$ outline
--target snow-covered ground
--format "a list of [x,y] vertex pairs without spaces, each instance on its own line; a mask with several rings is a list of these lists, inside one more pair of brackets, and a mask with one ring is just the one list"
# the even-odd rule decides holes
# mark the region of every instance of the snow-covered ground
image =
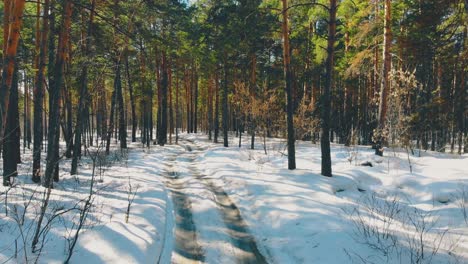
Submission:
[[[227,148],[209,142],[204,134],[190,135],[183,134],[179,145],[153,146],[149,149],[143,149],[140,144],[132,144],[128,155],[115,149],[102,166],[97,166],[95,192],[91,209],[70,263],[188,263],[200,260],[207,263],[255,263],[259,256],[272,263],[468,263],[468,156],[421,152],[421,157],[409,155],[403,150],[387,149],[383,158],[374,156],[370,148],[332,145],[333,178],[320,176],[320,147],[309,142],[297,142],[297,170],[288,171],[284,139],[267,139],[267,155],[259,138],[254,151],[247,148],[251,145],[246,136],[242,148],[237,148],[237,138],[231,137],[231,147]],[[33,263],[38,256],[29,250],[43,189],[30,181],[31,162],[30,153],[26,152],[19,170],[16,187],[11,189],[0,187],[0,263]],[[88,195],[92,170],[92,158],[84,157],[77,177],[69,175],[69,160],[61,161],[61,181],[54,186],[47,216],[59,215],[52,221],[38,263],[61,263],[66,257],[68,247],[79,219],[79,211]],[[130,186],[135,195],[127,224],[126,217]],[[24,207],[28,208],[22,223]],[[368,161],[372,166],[360,166]]]
[[[320,148],[308,142],[298,142],[296,156],[298,169],[291,171],[287,170],[287,157],[283,155],[286,148],[284,140],[267,140],[268,155],[264,155],[263,145],[257,143],[256,150],[249,150],[250,142],[245,142],[240,150],[237,146],[237,140],[232,139],[230,148],[214,145],[201,136],[190,136],[199,146],[208,149],[198,160],[199,169],[221,186],[236,203],[260,246],[261,252],[273,263],[399,263],[468,263],[468,223],[463,211],[468,209],[468,155],[456,155],[422,152],[420,157],[407,155],[406,151],[395,151],[387,149],[383,158],[374,156],[372,149],[365,147],[346,147],[339,145],[332,145],[333,178],[320,176]],[[373,166],[360,166],[369,161]],[[412,174],[408,167],[411,162]]]
[[[128,154],[115,150],[106,158],[101,148],[100,155],[92,155],[96,159],[94,195],[92,201],[93,205],[81,232],[70,263],[155,263],[159,257],[162,243],[165,239],[167,195],[160,176],[165,160],[165,152],[159,152],[154,149],[142,149],[139,144],[132,144]],[[63,263],[67,255],[69,246],[79,222],[80,211],[85,205],[85,200],[88,196],[93,166],[91,156],[83,157],[78,176],[70,176],[70,160],[61,160],[60,181],[54,185],[46,217],[42,226],[46,226],[50,218],[50,232],[43,232],[44,236],[41,236],[38,248],[45,242],[40,256],[31,253],[31,242],[36,226],[37,216],[40,209],[44,188],[39,187],[30,180],[31,168],[31,153],[27,152],[19,169],[19,175],[15,180],[15,187],[10,189],[0,186],[1,199],[0,212],[0,263],[34,263],[37,258],[39,263]],[[131,207],[128,223],[125,222],[129,193],[136,193]],[[167,147],[167,152],[174,147]],[[25,221],[21,221],[23,213]]]

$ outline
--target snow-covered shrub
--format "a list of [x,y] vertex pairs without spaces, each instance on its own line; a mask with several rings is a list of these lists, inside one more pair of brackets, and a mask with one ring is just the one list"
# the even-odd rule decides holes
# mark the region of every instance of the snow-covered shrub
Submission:
[[394,197],[390,199],[384,199],[379,197],[374,193],[365,197],[360,206],[354,208],[351,214],[351,219],[354,225],[354,238],[359,242],[367,245],[373,249],[377,250],[387,257],[397,249],[397,237],[395,230],[399,227],[400,223],[398,220],[400,218],[401,206],[397,197]]
[[[391,263],[395,262],[416,264],[429,263],[441,263],[441,261],[457,261],[457,255],[456,253],[458,241],[450,233],[447,227],[439,228],[439,218],[430,211],[424,211],[403,203],[398,197],[386,198],[381,198],[373,194],[366,196],[366,197],[351,213],[349,217],[354,224],[353,237],[356,241],[367,246],[376,252],[375,259],[384,260]],[[356,260],[362,263],[374,263],[359,253],[348,249],[344,249],[348,256],[354,261]]]
[[459,195],[458,204],[464,218],[466,224],[468,225],[468,186],[464,185],[466,184],[461,184],[459,190]]

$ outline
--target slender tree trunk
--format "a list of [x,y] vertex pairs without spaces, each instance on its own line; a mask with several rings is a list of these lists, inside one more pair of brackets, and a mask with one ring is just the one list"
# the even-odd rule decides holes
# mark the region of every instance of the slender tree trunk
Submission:
[[72,158],[73,140],[73,120],[72,99],[72,95],[70,90],[72,89],[68,88],[64,93],[64,97],[66,97],[65,103],[66,105],[66,129],[64,135],[65,135],[66,145],[67,147],[65,155],[66,158]]
[[[254,99],[255,99],[257,95],[256,90],[256,79],[257,81],[256,72],[257,59],[255,54],[252,55],[252,60],[250,84],[250,96]],[[251,142],[251,147],[252,151],[255,147],[256,120],[255,119],[252,113],[248,117],[249,120],[250,118]]]
[[229,143],[228,142],[228,129],[229,131],[228,124],[229,113],[228,110],[228,79],[227,77],[228,73],[228,69],[227,60],[225,56],[224,66],[224,70],[223,91],[222,105],[223,109],[222,116],[223,138],[223,141],[224,147],[228,147]]
[[4,153],[3,164],[3,185],[6,186],[12,185],[11,184],[10,178],[18,176],[17,169],[17,164],[21,161],[17,159],[20,154],[19,115],[18,106],[18,71],[16,66],[15,68],[12,80],[11,90],[9,96],[8,114],[6,122],[5,133],[5,137],[3,141],[3,149]]
[[127,81],[129,92],[131,108],[132,124],[132,142],[136,142],[137,119],[136,114],[136,108],[134,96],[133,87],[130,76],[129,66],[128,57],[128,53],[126,56],[125,62],[125,66]]
[[[465,154],[468,153],[468,144],[467,125],[466,123],[467,119],[465,113],[467,106],[467,102],[466,101],[467,97],[466,80],[466,71],[460,70],[460,83],[458,88],[459,92],[457,97],[458,99],[456,114],[458,121],[458,154],[462,155],[462,150],[463,140],[464,138],[464,146],[463,150]],[[468,54],[467,46],[466,41],[468,33],[468,23],[466,23],[464,29],[463,37],[463,41],[464,45],[461,54]],[[461,67],[458,68],[462,69],[466,69],[467,64],[468,60],[466,56],[459,56],[462,58]],[[465,11],[468,7],[465,5]]]
[[162,57],[162,63],[161,67],[162,71],[161,82],[160,80],[161,87],[160,91],[161,93],[161,97],[159,106],[160,118],[161,122],[160,123],[160,129],[158,135],[158,142],[160,146],[164,146],[167,142],[167,108],[168,102],[167,98],[168,88],[168,77],[167,60],[165,52],[163,52]]
[[199,90],[198,83],[198,76],[197,67],[196,63],[193,64],[194,72],[194,84],[193,82],[194,88],[194,114],[193,127],[194,133],[197,133],[198,123],[198,97],[199,93],[198,88]]
[[68,39],[69,41],[69,34],[71,23],[72,7],[73,5],[71,1],[65,0],[63,4],[64,8],[64,13],[61,32],[59,38],[57,53],[54,69],[54,80],[53,85],[49,87],[49,126],[48,145],[46,169],[43,184],[44,187],[52,187],[52,178],[57,172],[57,167],[59,160],[58,145],[60,132],[59,128],[60,120],[60,91],[63,84],[63,78],[64,80],[63,71],[64,65],[66,58]]
[[[85,120],[88,120],[85,116],[85,110],[88,106],[88,63],[87,61],[82,65],[81,72],[78,83],[80,84],[80,93],[78,109],[76,117],[76,121],[74,145],[73,156],[71,167],[71,175],[76,175],[78,172],[78,160],[81,156],[82,140],[82,134],[85,127]],[[84,36],[86,40],[84,41],[85,45],[83,51],[86,60],[89,55],[91,42],[91,41],[94,16],[95,0],[91,2],[90,16],[86,35]]]
[[13,80],[13,74],[16,62],[16,57],[20,34],[20,29],[22,24],[25,1],[23,0],[4,0],[4,32],[3,63],[3,67],[0,89],[0,154],[3,143],[2,142],[4,138],[7,118],[8,114],[10,93]]
[[218,143],[219,131],[219,82],[218,73],[216,73],[215,76],[215,101],[214,128],[214,143]]
[[207,125],[208,133],[208,138],[211,142],[212,138],[213,122],[213,78],[213,77],[210,77],[208,85],[208,101],[207,105],[208,109],[207,108],[208,122],[208,127]]
[[[176,100],[175,105],[176,113],[175,128],[176,144],[178,143],[179,135],[179,127],[181,124],[180,119],[180,115],[179,96],[179,78],[176,77],[176,92],[175,90],[176,96]],[[178,72],[177,70],[178,76],[180,71],[178,70]]]
[[126,124],[125,117],[125,113],[123,97],[122,89],[121,74],[121,68],[120,57],[117,62],[116,73],[115,82],[114,84],[116,92],[116,100],[118,101],[119,125],[119,132],[120,148],[122,149],[126,149],[127,147],[127,140],[126,142],[127,137]]
[[114,116],[116,100],[116,94],[115,89],[112,94],[111,105],[109,121],[109,124],[107,128],[106,150],[106,152],[107,156],[110,152],[110,144],[112,137],[112,136],[114,129]]
[[328,29],[327,52],[326,67],[325,84],[322,97],[323,106],[322,107],[322,117],[321,140],[321,153],[322,157],[321,164],[321,175],[332,177],[332,168],[330,152],[330,129],[331,95],[330,97],[333,81],[334,53],[334,49],[336,29],[336,17],[337,5],[336,0],[329,0],[329,12]]
[[385,125],[386,121],[388,98],[387,100],[390,87],[389,79],[389,75],[391,64],[391,56],[390,51],[392,39],[391,22],[392,17],[391,12],[391,0],[385,0],[385,9],[384,32],[383,59],[383,65],[381,82],[380,95],[379,107],[378,116],[378,130],[379,135],[377,135],[376,150],[375,154],[382,156],[383,154],[383,146],[385,138]]
[[174,131],[174,125],[173,106],[173,101],[172,82],[172,68],[169,60],[168,63],[168,67],[167,65],[168,71],[168,86],[169,106],[169,143],[172,144],[172,135]]
[[293,79],[290,63],[291,62],[289,41],[288,8],[288,0],[282,0],[282,4],[283,8],[282,14],[283,18],[282,23],[283,49],[284,71],[285,82],[286,86],[285,88],[287,100],[287,130],[288,152],[288,169],[292,170],[296,169],[295,148],[295,141],[294,124],[293,117],[294,113],[292,83]]

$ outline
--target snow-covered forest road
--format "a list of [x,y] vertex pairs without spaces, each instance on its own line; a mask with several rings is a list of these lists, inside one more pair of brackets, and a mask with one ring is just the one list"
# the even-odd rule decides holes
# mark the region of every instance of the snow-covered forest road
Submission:
[[[253,238],[237,207],[231,200],[222,187],[216,185],[198,170],[196,165],[198,156],[206,150],[197,145],[193,141],[182,139],[179,144],[184,147],[172,154],[167,162],[165,171],[166,185],[170,192],[173,204],[173,216],[175,220],[175,226],[173,232],[165,235],[173,236],[175,243],[171,257],[173,263],[197,263],[206,261],[205,254],[209,254],[212,262],[213,253],[221,263],[231,262],[236,263],[267,263],[264,257],[259,251]],[[202,203],[201,199],[207,201],[208,208],[198,216],[193,215],[199,213],[191,208],[196,208]],[[212,242],[221,243],[221,247],[213,248]],[[205,253],[205,248],[201,245],[206,245],[206,251],[214,251]],[[193,221],[195,217],[199,218],[198,222]],[[207,216],[206,211],[211,211]],[[199,192],[199,196],[193,195]],[[197,229],[197,225],[202,226]]]

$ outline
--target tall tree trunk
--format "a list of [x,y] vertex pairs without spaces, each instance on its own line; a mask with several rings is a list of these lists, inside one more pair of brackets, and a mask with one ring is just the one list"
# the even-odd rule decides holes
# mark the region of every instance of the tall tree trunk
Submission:
[[223,141],[224,147],[228,147],[229,143],[228,142],[228,120],[229,116],[228,107],[228,73],[227,56],[225,56],[224,65],[224,71],[223,90],[222,105],[223,109],[222,116],[223,138]]
[[66,142],[66,148],[65,157],[68,158],[72,158],[73,138],[73,117],[72,100],[72,96],[71,89],[67,87],[67,91],[64,92],[64,96],[65,100],[64,101],[66,105],[65,107],[66,117],[66,129],[64,130],[64,134]]
[[57,55],[54,68],[54,82],[49,88],[49,123],[48,146],[46,168],[43,184],[44,187],[52,187],[52,178],[57,172],[59,158],[58,147],[60,131],[59,129],[60,119],[60,91],[63,85],[63,71],[66,55],[68,49],[67,46],[69,39],[69,34],[71,23],[72,7],[73,5],[71,1],[65,0],[63,4],[64,8],[64,12],[61,31],[58,42]]
[[214,143],[218,143],[219,131],[219,82],[218,73],[215,73],[215,108],[214,113],[215,111],[214,118]]
[[288,169],[292,170],[296,169],[295,148],[295,141],[294,124],[293,117],[294,113],[292,83],[293,79],[290,63],[291,62],[289,41],[288,4],[288,0],[282,0],[282,5],[283,9],[282,14],[283,17],[282,22],[283,50],[284,70],[285,83],[286,87],[285,87],[287,103],[287,130],[288,152]]
[[[256,91],[256,81],[257,79],[256,75],[256,71],[257,59],[255,54],[252,55],[252,60],[251,64],[252,64],[251,68],[250,89],[250,95],[254,100],[257,96]],[[250,119],[251,137],[251,147],[252,151],[255,147],[256,120],[252,114],[248,115],[248,119]]]
[[208,85],[208,101],[207,105],[208,109],[207,108],[208,122],[208,127],[207,125],[208,132],[208,136],[210,141],[212,140],[213,120],[213,77],[210,77]]
[[162,74],[160,83],[161,87],[160,92],[160,104],[158,105],[160,114],[160,124],[158,136],[158,142],[160,146],[164,146],[167,142],[167,108],[168,102],[167,98],[168,88],[168,78],[167,59],[164,51],[162,54],[162,62],[161,66]]
[[187,133],[190,133],[191,116],[190,111],[191,113],[190,106],[190,96],[191,92],[190,91],[189,74],[189,70],[187,68],[185,71],[184,77],[184,81],[186,97],[186,119],[187,117],[186,123],[187,129]]
[[168,61],[168,67],[167,65],[168,71],[168,86],[169,106],[169,143],[172,144],[172,135],[174,130],[174,126],[173,107],[173,102],[172,83],[172,69],[169,59]]
[[43,104],[45,75],[44,75],[46,64],[47,43],[47,39],[49,27],[48,15],[49,5],[49,0],[45,0],[43,9],[42,28],[40,34],[40,48],[38,56],[38,61],[33,94],[34,105],[33,122],[34,137],[33,144],[33,165],[32,178],[33,182],[39,183],[41,175],[41,157],[43,134]]
[[[180,119],[179,93],[179,79],[180,78],[176,77],[176,92],[175,90],[176,95],[176,99],[175,106],[176,111],[175,130],[175,137],[176,137],[175,141],[176,145],[178,143],[179,135],[179,128],[181,124]],[[177,72],[178,74],[176,75],[179,75],[180,71],[179,69]]]
[[17,170],[17,164],[21,161],[17,159],[20,154],[20,137],[19,120],[18,97],[18,70],[16,66],[15,68],[12,80],[11,90],[9,96],[9,105],[8,114],[6,122],[5,133],[5,137],[3,141],[3,149],[4,153],[3,164],[3,185],[6,186],[12,185],[11,184],[10,178],[18,175]]
[[125,61],[125,66],[127,81],[127,83],[129,91],[131,110],[132,124],[132,142],[136,142],[137,118],[136,115],[136,108],[134,96],[133,87],[132,82],[130,76],[129,65],[128,58],[128,54],[126,54]]
[[2,75],[0,87],[0,154],[1,152],[1,148],[5,130],[9,107],[9,101],[11,88],[13,80],[13,74],[16,62],[16,57],[20,34],[20,29],[22,24],[24,7],[25,7],[25,0],[4,0],[4,38]]
[[[111,105],[109,121],[109,124],[107,128],[106,148],[106,154],[108,155],[110,152],[110,144],[112,137],[112,136],[114,129],[114,117],[116,101],[116,95],[115,88],[112,94]],[[146,115],[146,110],[145,113]]]
[[332,168],[330,152],[330,129],[331,95],[330,97],[333,81],[334,53],[334,49],[336,29],[336,17],[337,5],[336,0],[330,0],[329,3],[328,34],[327,47],[326,72],[325,79],[325,83],[322,98],[322,103],[323,105],[321,110],[322,114],[321,141],[321,153],[322,157],[321,162],[321,175],[332,177]]
[[[458,122],[458,154],[462,154],[463,137],[464,139],[464,148],[463,150],[465,154],[468,153],[468,143],[467,126],[466,121],[467,121],[465,113],[466,109],[467,102],[466,101],[467,97],[466,80],[466,71],[460,70],[460,83],[458,88],[459,90],[457,98],[458,103],[457,105],[456,114]],[[463,40],[464,46],[463,46],[461,54],[468,55],[468,46],[466,42],[467,37],[468,33],[468,23],[465,23],[463,36]],[[467,56],[460,56],[461,60],[461,66],[459,69],[466,69],[467,63],[468,61]],[[468,10],[468,6],[465,6],[466,10]]]
[[127,137],[126,124],[125,117],[125,113],[123,97],[122,89],[121,74],[121,66],[120,57],[117,62],[116,73],[115,82],[114,84],[116,92],[116,98],[118,103],[119,123],[119,132],[120,148],[122,149],[126,149],[127,147],[127,140],[126,142]]
[[[85,125],[85,121],[87,118],[85,115],[86,111],[85,110],[88,106],[88,63],[87,61],[82,65],[81,72],[78,83],[80,84],[80,93],[78,109],[76,117],[76,122],[74,144],[73,157],[71,165],[71,175],[76,175],[78,172],[78,160],[81,156],[82,140],[82,133],[84,129]],[[86,35],[83,34],[85,39],[84,43],[83,52],[85,57],[85,61],[89,57],[91,41],[92,33],[92,28],[94,17],[95,0],[91,1],[91,7],[89,15],[89,21]]]
[[197,66],[196,61],[193,65],[194,71],[194,94],[194,112],[193,127],[194,133],[197,133],[198,121],[198,97],[199,93],[198,88],[199,90],[198,83],[198,77]]
[[378,115],[378,133],[376,143],[376,149],[375,154],[378,155],[383,156],[383,146],[385,139],[385,125],[386,121],[388,98],[387,100],[390,87],[389,79],[389,75],[391,64],[391,55],[390,53],[392,37],[391,24],[392,15],[391,14],[391,0],[385,0],[385,9],[384,32],[383,59],[383,63],[381,83],[380,94],[379,108]]

